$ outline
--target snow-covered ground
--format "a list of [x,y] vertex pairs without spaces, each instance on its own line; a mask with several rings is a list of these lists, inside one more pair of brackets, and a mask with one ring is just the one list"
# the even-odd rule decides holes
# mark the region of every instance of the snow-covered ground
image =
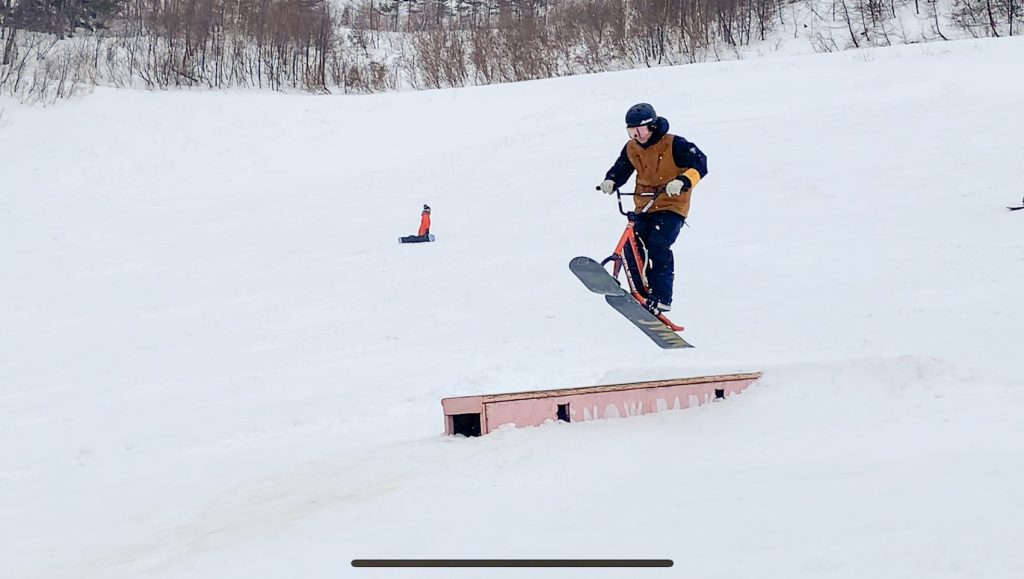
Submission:
[[[675,567],[637,571],[504,570],[487,577],[1024,577],[1024,397],[1018,388],[1024,289],[1024,214],[1003,209],[1024,195],[1024,37],[630,71],[469,89],[343,97],[234,92],[142,92],[101,89],[82,99],[34,109],[0,98],[0,531],[0,578],[482,577],[480,570],[359,570],[348,566],[354,558],[671,558]],[[636,101],[648,101],[709,155],[711,174],[696,190],[691,220],[677,244],[676,318],[696,350],[660,351],[567,272],[571,256],[609,254],[624,224],[612,200],[593,190],[625,141],[621,115]],[[509,430],[472,440],[442,436],[441,397],[750,370],[764,370],[762,382],[724,404],[637,418]],[[431,204],[437,244],[398,245],[395,238],[414,231],[422,203]]]

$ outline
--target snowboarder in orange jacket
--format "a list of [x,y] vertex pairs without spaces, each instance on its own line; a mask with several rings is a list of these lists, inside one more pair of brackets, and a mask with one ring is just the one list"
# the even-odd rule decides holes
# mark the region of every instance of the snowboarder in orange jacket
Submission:
[[417,234],[418,235],[401,237],[399,243],[412,243],[429,242],[434,240],[434,236],[430,234],[431,216],[431,208],[424,203],[421,215],[420,225]]

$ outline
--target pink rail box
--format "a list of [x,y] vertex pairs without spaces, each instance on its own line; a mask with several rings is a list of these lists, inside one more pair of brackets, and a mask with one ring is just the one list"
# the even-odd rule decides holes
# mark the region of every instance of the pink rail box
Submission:
[[506,424],[512,424],[517,427],[536,426],[550,420],[573,422],[640,415],[672,409],[683,409],[721,399],[745,389],[761,377],[761,373],[751,373],[705,376],[633,383],[514,393],[446,398],[441,401],[445,416],[445,432],[450,435],[480,436]]

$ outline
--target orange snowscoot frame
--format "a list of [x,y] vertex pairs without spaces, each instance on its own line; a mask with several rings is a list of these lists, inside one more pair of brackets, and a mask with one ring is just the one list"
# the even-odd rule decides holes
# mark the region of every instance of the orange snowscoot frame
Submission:
[[[585,256],[579,256],[570,260],[569,269],[590,291],[604,296],[605,301],[663,349],[692,348],[691,344],[677,334],[685,328],[672,322],[660,311],[653,311],[643,305],[650,294],[650,289],[646,277],[646,260],[641,249],[641,241],[637,238],[635,230],[635,217],[637,212],[622,210],[621,196],[636,196],[651,197],[650,201],[638,212],[644,213],[652,207],[660,191],[653,193],[623,193],[617,191],[619,211],[627,217],[627,225],[612,255],[600,262]],[[628,289],[624,288],[617,277],[624,270]],[[605,265],[610,262],[614,265],[610,273]]]
[[[646,276],[646,262],[636,232],[636,211],[623,211],[623,197],[651,197],[639,212],[644,213],[652,207],[660,192],[640,194],[616,192],[618,199],[618,211],[627,217],[626,230],[615,246],[615,252],[599,262],[584,255],[569,260],[569,270],[592,292],[603,295],[606,302],[617,312],[621,314],[656,344],[664,348],[694,347],[677,333],[684,328],[675,324],[662,313],[652,312],[643,304],[650,292]],[[618,274],[625,271],[628,289],[618,279]],[[611,273],[605,265],[611,261]]]
[[[619,212],[627,218],[627,224],[612,254],[600,262],[603,267],[610,262],[613,264],[611,275],[617,282],[621,271],[625,271],[625,277],[630,294],[642,305],[650,294],[650,289],[646,276],[646,259],[640,250],[640,240],[636,238],[635,227],[635,213],[646,213],[664,189],[660,189],[653,193],[637,193],[616,191]],[[644,197],[650,197],[649,201],[638,211],[624,211],[622,204],[623,196]],[[662,322],[674,332],[684,331],[684,327],[675,324],[662,313],[658,312],[651,312]],[[635,265],[635,269],[630,267],[627,258],[627,254]]]

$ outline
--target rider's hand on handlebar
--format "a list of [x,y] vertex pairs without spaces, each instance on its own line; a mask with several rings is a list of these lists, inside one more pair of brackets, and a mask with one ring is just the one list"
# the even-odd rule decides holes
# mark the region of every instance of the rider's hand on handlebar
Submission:
[[610,195],[614,192],[615,188],[615,183],[611,180],[605,180],[601,182],[598,188],[604,193]]

